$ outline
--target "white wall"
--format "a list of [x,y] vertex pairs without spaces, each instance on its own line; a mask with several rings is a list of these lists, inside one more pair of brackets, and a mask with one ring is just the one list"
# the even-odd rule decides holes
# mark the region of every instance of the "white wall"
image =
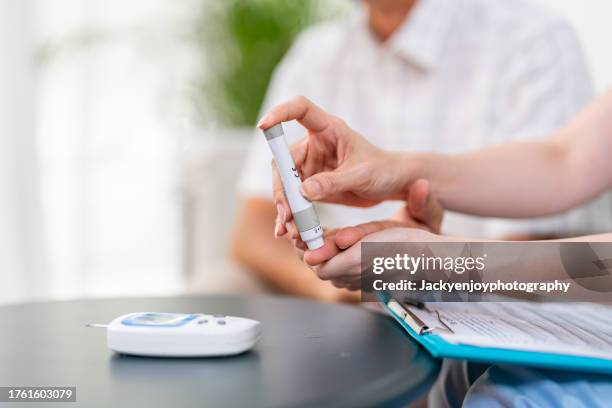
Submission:
[[612,87],[612,48],[610,40],[612,36],[612,1],[606,0],[538,0],[542,5],[567,19],[575,28],[586,54],[595,83],[597,93]]
[[35,70],[32,58],[35,41],[32,3],[19,0],[2,0],[0,6],[0,91],[0,301],[15,301],[44,293],[48,282],[47,277],[42,271],[45,259],[45,252],[42,247],[41,230],[41,218],[39,194],[39,180],[37,170],[35,123],[36,112],[35,105],[36,84],[33,79]]
[[[183,97],[175,92],[186,63],[181,60],[181,46],[173,43],[174,18],[186,8],[163,0],[0,0],[0,156],[0,303],[42,298],[70,298],[90,296],[169,294],[183,290],[181,195],[176,156],[177,136],[168,126],[173,101]],[[43,49],[50,58],[40,61]]]
[[54,297],[101,296],[176,292],[182,288],[182,241],[180,211],[181,199],[175,151],[177,138],[167,126],[166,104],[173,99],[174,75],[182,64],[170,47],[173,12],[181,8],[160,0],[37,0],[39,44],[56,51],[40,68],[39,80],[37,129],[46,238],[49,256],[48,271],[52,278],[49,293]]

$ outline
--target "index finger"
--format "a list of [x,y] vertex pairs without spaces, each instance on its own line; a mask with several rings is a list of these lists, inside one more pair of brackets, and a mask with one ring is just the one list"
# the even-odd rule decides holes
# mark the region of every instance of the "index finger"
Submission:
[[305,250],[303,258],[304,262],[310,266],[315,266],[327,261],[332,258],[339,253],[339,250],[335,243],[335,235],[338,230],[329,230],[324,232],[324,245],[320,248],[313,250]]
[[342,250],[346,249],[352,246],[368,235],[381,230],[398,226],[398,222],[391,220],[385,220],[381,221],[374,221],[340,229],[336,234],[335,240],[338,247]]
[[315,266],[323,263],[331,259],[339,253],[339,250],[334,242],[333,238],[325,238],[323,246],[315,250],[306,250],[304,253],[303,260],[307,265],[311,266]]
[[314,132],[322,132],[330,125],[331,116],[319,107],[303,96],[299,96],[289,101],[280,104],[271,109],[258,123],[257,127],[261,129],[266,129],[278,123],[296,120],[307,129]]

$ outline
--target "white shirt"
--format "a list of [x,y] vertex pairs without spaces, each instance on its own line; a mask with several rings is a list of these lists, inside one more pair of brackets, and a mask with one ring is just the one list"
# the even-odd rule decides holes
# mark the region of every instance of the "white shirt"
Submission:
[[[580,47],[572,30],[564,21],[520,0],[419,0],[403,25],[383,44],[376,41],[369,31],[365,11],[361,9],[343,20],[319,25],[302,33],[275,72],[263,110],[298,95],[304,95],[327,111],[344,119],[348,124],[375,144],[386,149],[456,153],[506,141],[544,136],[572,118],[592,97],[592,87]],[[528,221],[485,219],[447,212],[443,226],[443,233],[468,236],[495,237],[513,233],[545,233],[612,231],[612,214],[609,197],[603,200],[564,215]],[[262,135],[258,131],[252,143],[239,188],[243,196],[271,197],[270,153]],[[366,209],[329,205],[317,205],[322,223],[330,228],[390,217],[402,204],[396,201]],[[295,122],[284,125],[290,143],[303,136],[305,131]]]

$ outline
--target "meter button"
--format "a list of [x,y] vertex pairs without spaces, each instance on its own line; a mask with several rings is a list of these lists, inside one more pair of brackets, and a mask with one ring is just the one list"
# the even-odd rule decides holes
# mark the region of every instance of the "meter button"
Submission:
[[206,319],[202,319],[198,321],[198,323],[199,325],[207,323],[209,321]]
[[221,320],[217,320],[217,324],[220,325],[226,325],[226,321],[222,319]]

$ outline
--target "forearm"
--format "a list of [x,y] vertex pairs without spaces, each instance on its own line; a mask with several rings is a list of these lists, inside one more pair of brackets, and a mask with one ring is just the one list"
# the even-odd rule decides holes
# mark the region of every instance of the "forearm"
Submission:
[[567,126],[546,139],[503,144],[477,151],[459,155],[418,154],[403,154],[402,170],[406,179],[413,180],[425,178],[430,180],[435,194],[446,208],[465,213],[487,216],[514,217],[529,217],[547,215],[563,211],[592,199],[612,185],[612,162],[608,159],[612,148],[612,92],[608,92],[587,108]]
[[271,238],[262,239],[260,235],[257,245],[252,245],[241,239],[235,240],[234,256],[240,263],[247,267],[260,278],[268,284],[283,293],[299,296],[314,298],[318,297],[316,291],[319,282],[316,276],[298,257],[294,250],[286,239],[275,240],[270,233]]
[[275,239],[273,230],[275,213],[273,205],[265,200],[249,199],[244,205],[233,233],[232,244],[232,257],[246,267],[267,283],[283,293],[299,296],[328,300],[332,300],[336,293],[336,289],[317,278],[315,273],[302,262],[287,239]]
[[513,217],[528,217],[554,213],[570,207],[573,203],[572,197],[567,189],[563,188],[569,170],[565,152],[545,140],[501,145],[461,155],[419,154],[407,156],[406,160],[415,164],[411,170],[413,179],[424,178],[430,181],[434,194],[446,209],[464,213],[486,216]]

